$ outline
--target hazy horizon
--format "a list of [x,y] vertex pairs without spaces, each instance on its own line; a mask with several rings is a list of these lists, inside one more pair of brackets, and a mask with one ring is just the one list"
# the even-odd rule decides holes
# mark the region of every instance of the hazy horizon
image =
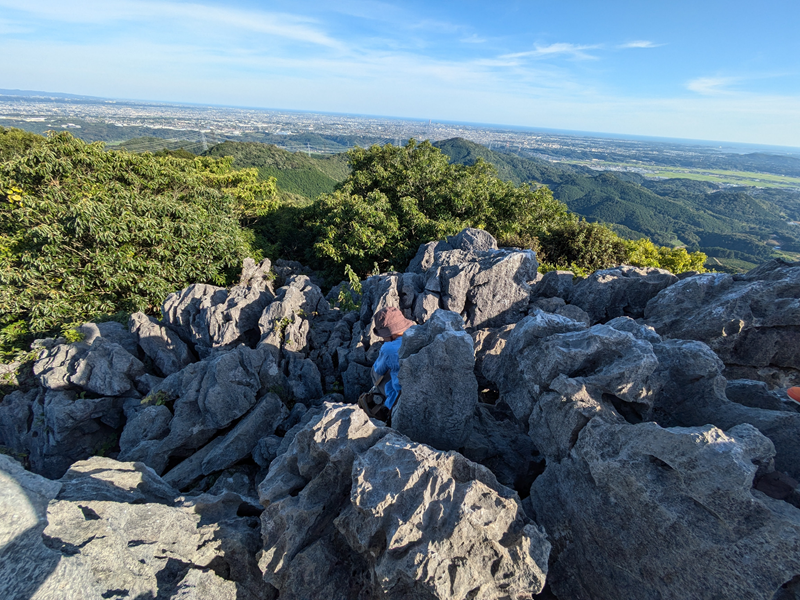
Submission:
[[800,21],[800,4],[781,0],[760,9],[742,1],[675,2],[658,7],[627,0],[610,0],[602,5],[580,0],[483,3],[446,1],[432,5],[414,0],[402,3],[344,0],[335,6],[314,0],[301,6],[281,0],[268,3],[253,0],[184,2],[180,0],[78,0],[67,5],[50,0],[0,0],[0,51],[9,58],[0,67],[0,88],[27,90],[51,90],[80,95],[172,103],[373,116],[620,136],[800,148],[800,74],[796,59],[800,44],[793,25]]

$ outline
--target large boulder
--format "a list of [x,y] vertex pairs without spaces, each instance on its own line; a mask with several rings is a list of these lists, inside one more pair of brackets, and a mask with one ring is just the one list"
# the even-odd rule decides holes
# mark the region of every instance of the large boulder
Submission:
[[240,343],[255,344],[259,339],[258,322],[264,309],[275,297],[272,289],[269,258],[256,265],[252,259],[245,259],[239,284],[229,290],[205,284],[194,284],[183,290],[169,295],[162,306],[164,324],[178,333],[184,341],[191,342],[203,357],[211,348],[230,348]]
[[779,260],[773,260],[743,275],[709,273],[687,278],[662,291],[647,304],[645,319],[664,337],[702,341],[712,348],[726,365],[726,373],[730,379],[743,378],[763,380],[773,387],[786,387],[800,384],[800,306],[800,263],[789,263]]
[[643,317],[647,303],[660,292],[678,281],[677,277],[666,270],[647,267],[642,268],[624,265],[609,269],[597,271],[576,284],[570,292],[569,301],[589,314],[593,323],[604,322],[617,317],[626,316],[637,318]]
[[341,405],[328,405],[296,435],[286,452],[273,461],[267,476],[258,489],[265,509],[261,519],[264,548],[259,561],[266,580],[279,588],[281,600],[320,597],[343,599],[384,598],[388,599],[481,598],[529,597],[543,588],[549,545],[542,531],[526,517],[514,492],[498,484],[491,472],[455,453],[443,453],[415,443],[367,418],[358,408]]
[[579,323],[558,315],[540,311],[517,324],[501,356],[501,372],[503,376],[499,388],[501,397],[511,408],[518,419],[527,421],[539,396],[550,389],[550,383],[562,374],[579,379],[600,389],[623,403],[634,403],[639,411],[645,410],[652,401],[652,392],[648,380],[658,364],[651,344],[629,333],[607,325],[596,325],[586,330],[585,323]]
[[350,504],[334,522],[351,547],[367,559],[382,590],[390,598],[484,599],[529,598],[543,589],[550,546],[543,531],[526,517],[516,493],[499,484],[491,472],[454,452],[438,452],[424,445],[414,444],[402,435],[389,434],[356,459],[353,466]]
[[34,363],[33,371],[42,386],[52,390],[78,389],[95,394],[107,396],[123,396],[138,395],[136,380],[145,373],[144,365],[121,345],[102,337],[96,337],[91,344],[84,341],[70,344],[58,344],[42,350]]
[[555,432],[546,470],[533,482],[530,499],[537,521],[545,527],[554,545],[548,580],[552,591],[558,598],[614,598],[636,600],[643,598],[772,598],[776,591],[800,573],[800,554],[797,543],[800,526],[800,511],[785,502],[771,498],[753,489],[755,474],[769,470],[773,451],[771,442],[750,425],[740,425],[725,432],[712,426],[664,429],[654,423],[629,424],[601,399],[603,395],[576,382],[562,382],[571,389],[565,394],[550,393],[541,399],[532,420],[532,430]]
[[79,395],[73,390],[54,391],[38,388],[25,393],[18,391],[8,395],[0,405],[0,439],[4,445],[19,455],[26,457],[31,469],[35,472],[50,478],[60,478],[73,462],[84,459],[98,453],[108,452],[116,446],[119,436],[118,431],[124,421],[123,406],[125,399],[114,397],[86,397],[85,392]]
[[473,339],[463,330],[460,315],[439,309],[425,324],[413,327],[405,332],[399,353],[400,363],[399,379],[402,390],[392,416],[393,427],[417,442],[429,444],[440,450],[462,449],[470,434],[478,399],[477,381],[474,373]]
[[186,343],[181,340],[177,333],[163,326],[159,322],[143,313],[139,312],[131,315],[129,322],[129,330],[138,338],[138,343],[145,355],[151,359],[159,374],[165,377],[177,372],[192,363],[194,359]]
[[663,426],[696,426],[712,424],[725,430],[743,423],[751,424],[772,441],[776,450],[775,465],[779,471],[787,472],[796,479],[800,479],[800,414],[794,411],[768,410],[730,401],[726,395],[727,382],[722,374],[724,366],[714,352],[702,342],[678,340],[666,340],[652,346],[658,361],[658,367],[650,380],[656,391],[651,412],[645,415],[650,420],[654,420]]
[[[233,350],[218,353],[205,360],[192,364],[165,379],[145,400],[152,405],[173,404],[173,416],[169,424],[169,431],[165,434],[162,428],[142,440],[143,447],[127,446],[122,457],[138,459],[155,469],[157,473],[162,474],[172,457],[185,458],[204,445],[221,429],[225,428],[248,412],[262,395],[267,392],[265,382],[271,381],[269,372],[275,363],[264,348],[252,349],[242,345]],[[133,417],[128,425],[142,429],[146,426]]]
[[434,242],[422,245],[408,268],[408,272],[425,275],[424,292],[417,295],[413,314],[418,321],[427,320],[435,309],[440,307],[461,314],[468,329],[494,327],[516,322],[526,314],[531,293],[531,282],[536,281],[538,265],[534,253],[528,250],[498,249],[495,239],[484,230],[466,229],[455,236],[449,237],[446,241]]
[[96,599],[128,596],[139,598],[190,598],[214,600],[251,600],[275,598],[274,590],[262,582],[254,557],[259,544],[256,516],[237,516],[244,512],[242,498],[232,494],[185,499],[177,506],[169,496],[170,488],[153,473],[140,465],[97,458],[74,466],[61,482],[49,482],[24,471],[0,455],[0,502],[4,516],[15,514],[21,518],[2,521],[15,527],[9,544],[0,539],[4,557],[0,564],[0,594],[5,598],[79,598]]

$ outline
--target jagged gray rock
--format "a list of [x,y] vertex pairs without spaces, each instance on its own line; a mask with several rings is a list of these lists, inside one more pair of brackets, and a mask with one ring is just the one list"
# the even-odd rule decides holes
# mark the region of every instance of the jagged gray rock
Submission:
[[97,337],[90,346],[85,342],[78,342],[71,344],[59,344],[41,351],[34,365],[33,370],[41,385],[52,390],[80,389],[97,394],[108,396],[138,395],[135,385],[136,379],[145,373],[144,365],[140,361],[121,346],[102,337]]
[[743,275],[734,276],[718,273],[703,274],[685,279],[662,292],[648,303],[645,319],[664,337],[702,341],[711,347],[726,364],[728,377],[765,380],[773,387],[786,387],[800,383],[800,345],[796,342],[800,337],[800,263],[789,263],[779,260],[773,260]]
[[33,390],[26,395],[16,394],[6,398],[0,405],[0,416],[11,420],[3,426],[4,443],[15,451],[27,456],[31,469],[37,473],[53,479],[60,478],[73,462],[84,459],[99,452],[112,450],[116,444],[123,416],[123,398],[89,398],[77,396],[74,391]]
[[261,436],[273,434],[278,426],[288,415],[288,411],[278,396],[274,394],[267,394],[258,403],[225,437],[223,441],[218,445],[203,459],[202,470],[205,475],[224,470],[238,462],[250,454]]
[[[29,598],[37,600],[52,598],[76,598],[99,599],[127,595],[137,597],[250,600],[275,598],[275,592],[262,582],[254,557],[259,544],[258,532],[251,527],[257,517],[239,517],[243,500],[236,495],[208,496],[184,500],[179,506],[170,506],[169,487],[144,466],[97,458],[75,465],[62,482],[51,482],[25,472],[5,457],[0,456],[0,504],[4,516],[15,514],[20,518],[1,521],[16,526],[9,543],[0,539],[0,594],[5,598]],[[8,533],[1,524],[0,532]]]
[[756,598],[771,599],[780,586],[800,573],[800,555],[795,541],[800,530],[800,512],[786,502],[775,500],[751,489],[756,471],[768,468],[773,450],[770,441],[749,425],[739,425],[725,433],[712,426],[664,429],[654,423],[628,424],[617,415],[610,421],[614,408],[604,405],[597,392],[580,394],[580,383],[572,382],[573,395],[540,399],[534,430],[559,432],[546,469],[532,485],[530,500],[538,522],[545,527],[553,542],[549,586],[558,598],[613,598],[626,599],[684,597]]
[[677,277],[665,270],[647,267],[642,268],[625,265],[618,267],[597,271],[577,283],[570,292],[570,303],[581,308],[589,314],[593,323],[604,322],[615,317],[626,316],[639,318],[643,316],[648,302],[664,289],[678,281]]
[[262,382],[265,369],[274,366],[274,362],[269,362],[267,350],[263,348],[253,349],[241,345],[234,349],[216,354],[205,360],[192,364],[165,379],[149,396],[155,401],[169,402],[174,400],[173,417],[169,425],[169,433],[154,444],[149,441],[142,441],[147,445],[143,452],[136,448],[127,450],[125,456],[136,456],[161,475],[173,455],[188,456],[208,442],[218,430],[225,428],[252,408],[261,394],[266,392]]
[[87,322],[76,328],[78,333],[83,336],[82,341],[91,346],[98,338],[104,338],[106,341],[118,344],[135,357],[138,353],[138,342],[136,336],[130,333],[123,324],[115,321],[109,321],[98,323]]
[[170,294],[165,300],[161,308],[163,323],[178,333],[184,341],[196,344],[208,336],[208,331],[198,324],[201,312],[210,307],[224,302],[227,297],[227,290],[220,287],[204,284],[194,284],[180,291]]
[[[264,547],[259,563],[266,580],[279,588],[281,598],[331,597],[336,598],[501,598],[510,589],[527,599],[543,586],[549,547],[543,532],[525,517],[515,493],[498,484],[491,472],[455,453],[436,452],[370,420],[356,407],[330,404],[298,433],[286,453],[276,458],[258,491],[265,510],[262,516]],[[422,526],[435,519],[439,527]]]
[[348,593],[354,580],[369,587],[367,567],[346,544],[331,522],[349,502],[352,466],[356,455],[366,450],[391,430],[371,423],[364,412],[353,406],[326,405],[325,410],[296,434],[287,451],[274,460],[267,476],[258,487],[260,501],[265,508],[262,518],[262,534],[265,546],[258,562],[265,580],[280,590],[281,597],[302,598],[328,592],[332,598],[358,598],[358,590]]
[[182,369],[195,361],[188,347],[176,333],[163,326],[159,322],[143,313],[139,312],[131,315],[129,322],[129,330],[135,335],[142,350],[152,361],[158,370],[159,374],[166,377]]
[[417,442],[426,443],[443,450],[459,449],[465,444],[471,432],[478,396],[477,380],[474,374],[474,359],[472,338],[463,330],[460,315],[439,309],[425,324],[413,327],[405,332],[399,353],[400,361],[399,379],[402,391],[392,415],[393,427]]
[[776,450],[775,465],[779,471],[787,472],[796,479],[800,479],[800,414],[795,412],[768,410],[746,406],[730,401],[726,396],[726,381],[722,374],[724,366],[714,352],[702,342],[678,340],[665,340],[661,343],[652,345],[659,362],[651,380],[653,388],[657,390],[652,407],[652,411],[643,415],[648,419],[654,420],[663,426],[695,426],[711,424],[726,430],[742,423],[751,424],[772,441]]
[[726,384],[726,397],[733,402],[754,408],[794,412],[800,412],[800,404],[791,400],[786,394],[784,390],[770,390],[766,382],[743,379],[739,380],[728,380]]
[[543,589],[550,546],[544,533],[525,516],[516,493],[499,484],[491,472],[454,452],[442,453],[423,445],[411,443],[403,436],[392,432],[355,459],[352,471],[352,488],[349,505],[334,522],[351,547],[368,560],[378,583],[388,598],[486,599],[529,598]]
[[566,301],[569,301],[571,292],[574,286],[575,275],[570,271],[554,270],[543,274],[542,278],[536,284],[532,290],[532,296],[536,298],[561,298]]

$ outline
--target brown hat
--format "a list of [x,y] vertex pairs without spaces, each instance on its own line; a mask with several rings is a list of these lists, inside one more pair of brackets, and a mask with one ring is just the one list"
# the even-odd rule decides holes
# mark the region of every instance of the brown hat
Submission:
[[389,338],[398,335],[402,335],[406,330],[416,324],[405,318],[400,310],[394,307],[388,307],[380,310],[376,313],[374,318],[375,326],[373,331],[378,337]]

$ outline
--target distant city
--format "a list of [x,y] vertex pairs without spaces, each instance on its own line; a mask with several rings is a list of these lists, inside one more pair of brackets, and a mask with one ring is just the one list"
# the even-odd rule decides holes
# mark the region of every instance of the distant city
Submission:
[[257,141],[261,138],[286,149],[320,153],[339,152],[363,140],[385,143],[403,144],[410,138],[437,140],[461,137],[495,150],[554,161],[574,159],[578,156],[587,159],[662,163],[665,157],[688,157],[709,154],[767,151],[800,156],[800,149],[636,138],[625,139],[621,136],[605,137],[601,134],[526,130],[510,127],[365,116],[191,105],[104,99],[43,92],[23,92],[0,89],[0,125],[14,126],[37,132],[53,129],[67,129],[83,139],[117,142],[144,134],[169,140],[185,140],[206,146],[226,140]]

